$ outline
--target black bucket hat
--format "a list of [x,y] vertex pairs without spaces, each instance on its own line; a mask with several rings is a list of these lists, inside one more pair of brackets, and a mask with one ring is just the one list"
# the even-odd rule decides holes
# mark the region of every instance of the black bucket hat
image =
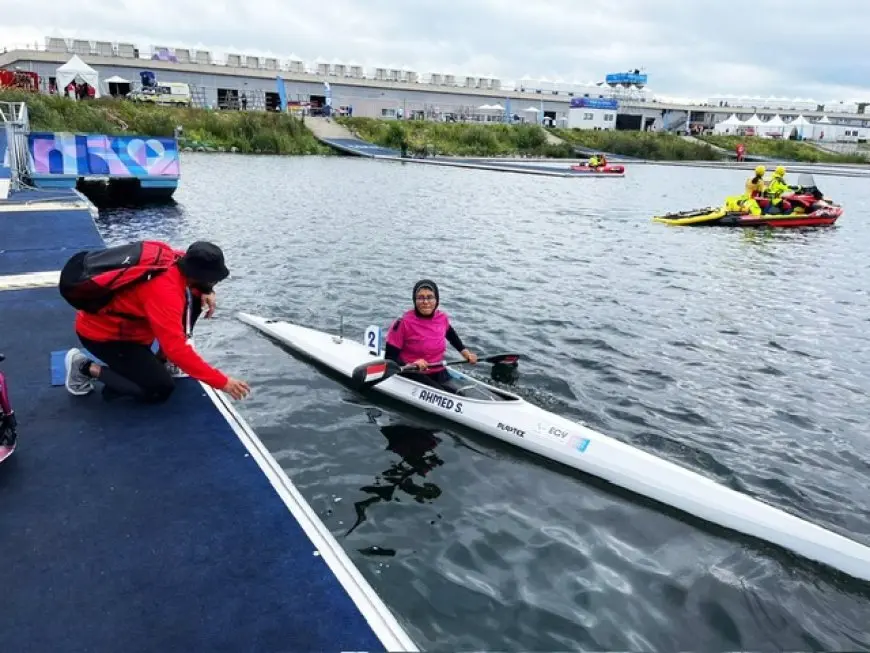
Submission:
[[197,241],[190,245],[185,254],[179,261],[178,265],[185,276],[192,281],[210,284],[215,284],[229,277],[229,271],[225,264],[223,252],[217,245],[206,241]]

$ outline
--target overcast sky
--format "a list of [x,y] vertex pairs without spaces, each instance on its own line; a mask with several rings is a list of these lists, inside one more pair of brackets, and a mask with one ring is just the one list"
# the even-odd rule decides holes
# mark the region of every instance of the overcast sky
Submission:
[[704,0],[400,0],[76,0],[1,0],[0,46],[44,41],[46,35],[133,42],[143,48],[156,44],[285,57],[294,54],[311,63],[316,58],[355,60],[363,65],[408,66],[422,74],[433,71],[493,75],[507,81],[527,77],[579,81],[602,80],[605,74],[642,67],[649,76],[649,86],[656,94],[702,99],[719,93],[870,101],[870,57],[868,51],[870,0]]

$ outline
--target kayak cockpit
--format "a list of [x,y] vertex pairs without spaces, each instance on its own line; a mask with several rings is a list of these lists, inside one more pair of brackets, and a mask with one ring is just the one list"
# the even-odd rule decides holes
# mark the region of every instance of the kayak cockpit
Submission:
[[451,380],[444,384],[444,389],[449,392],[466,398],[487,401],[518,401],[519,397],[508,392],[502,391],[496,388],[483,383],[471,377],[458,372],[454,370],[449,370]]

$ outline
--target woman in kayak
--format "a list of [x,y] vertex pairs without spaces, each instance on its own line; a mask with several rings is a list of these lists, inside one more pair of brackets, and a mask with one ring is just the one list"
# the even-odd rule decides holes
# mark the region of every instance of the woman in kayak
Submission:
[[415,308],[409,310],[391,325],[385,346],[385,357],[402,365],[415,364],[420,372],[405,373],[404,376],[429,385],[450,391],[448,384],[450,378],[446,368],[442,365],[434,365],[444,359],[447,341],[468,361],[474,365],[477,361],[477,356],[466,348],[444,312],[437,310],[440,301],[438,288],[434,281],[422,280],[415,284],[412,296]]

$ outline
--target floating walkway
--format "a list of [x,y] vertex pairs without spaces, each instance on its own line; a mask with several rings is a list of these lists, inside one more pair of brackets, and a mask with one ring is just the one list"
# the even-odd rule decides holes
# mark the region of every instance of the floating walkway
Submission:
[[348,154],[372,158],[384,158],[389,159],[402,158],[398,151],[383,147],[354,138],[321,138],[320,141],[329,146]]
[[0,348],[7,358],[2,364],[19,424],[18,450],[0,465],[0,548],[3,554],[2,582],[5,590],[0,619],[0,651],[417,651],[415,645],[226,396],[191,379],[181,379],[168,403],[151,407],[124,400],[105,402],[98,392],[86,397],[71,397],[63,386],[63,352],[77,344],[73,329],[74,311],[57,293],[58,270],[76,250],[104,246],[93,220],[97,209],[76,190],[17,190],[0,203]]
[[445,157],[439,156],[423,158],[403,157],[398,150],[382,147],[359,139],[343,126],[327,118],[316,117],[312,118],[306,117],[305,124],[319,141],[346,154],[382,160],[446,167],[455,167],[482,170],[508,172],[553,177],[609,177],[620,178],[621,175],[592,173],[572,171],[570,167],[571,161],[557,162],[564,167],[556,167],[552,164],[521,163],[509,160],[502,161],[482,158],[464,157]]
[[[319,141],[344,153],[370,158],[408,163],[498,171],[554,177],[568,177],[623,178],[622,175],[606,174],[594,174],[572,171],[569,165],[586,159],[546,159],[537,164],[535,159],[497,159],[478,157],[448,157],[438,156],[426,158],[402,157],[400,151],[375,145],[359,139],[343,126],[325,118],[306,118],[305,123]],[[816,164],[764,159],[765,166],[770,167],[780,164],[785,165],[790,173],[808,173],[825,176],[870,177],[870,165],[850,164]],[[610,162],[629,163],[633,165],[652,165],[752,170],[758,163],[749,161],[743,163],[720,161],[674,161],[648,160],[620,155],[607,155]],[[596,152],[579,146],[574,149],[579,154],[590,155]]]
[[405,158],[399,157],[395,159],[404,162],[441,166],[516,173],[551,177],[594,178],[623,178],[623,174],[579,172],[571,170],[570,166],[576,162],[571,160],[553,160],[549,163],[526,163],[508,160],[502,161],[497,159],[437,157],[427,158]]

